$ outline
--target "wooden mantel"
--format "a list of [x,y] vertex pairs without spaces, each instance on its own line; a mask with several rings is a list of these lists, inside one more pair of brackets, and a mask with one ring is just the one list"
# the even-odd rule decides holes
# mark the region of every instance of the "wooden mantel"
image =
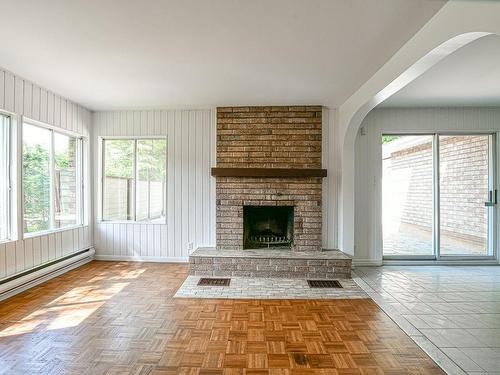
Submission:
[[211,175],[215,177],[264,177],[268,178],[285,177],[327,177],[327,169],[317,169],[307,168],[303,169],[297,168],[223,168],[213,167],[211,170]]

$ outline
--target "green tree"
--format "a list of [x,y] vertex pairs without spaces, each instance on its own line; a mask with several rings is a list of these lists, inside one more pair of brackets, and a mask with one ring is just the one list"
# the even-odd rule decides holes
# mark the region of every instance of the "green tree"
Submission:
[[400,138],[399,136],[391,135],[383,135],[381,139],[381,144],[385,144],[393,141]]
[[134,140],[106,140],[104,144],[105,150],[105,175],[108,177],[126,177],[130,178],[133,177],[134,151]]
[[165,181],[166,167],[166,142],[162,139],[155,139],[151,140],[138,140],[138,174],[140,180],[161,181]]
[[24,223],[26,232],[32,232],[49,229],[50,221],[50,186],[49,163],[50,159],[48,151],[39,145],[31,146],[25,143],[23,147],[23,180],[24,202],[24,210],[25,218]]

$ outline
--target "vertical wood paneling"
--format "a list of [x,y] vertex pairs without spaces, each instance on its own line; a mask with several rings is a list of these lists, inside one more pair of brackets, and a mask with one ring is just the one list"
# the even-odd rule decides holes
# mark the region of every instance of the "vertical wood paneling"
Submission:
[[500,132],[500,108],[449,107],[451,108],[382,108],[371,111],[363,121],[361,125],[365,132],[365,136],[358,133],[356,140],[356,157],[355,161],[356,175],[355,223],[356,259],[380,261],[382,256],[381,247],[382,210],[381,195],[381,151],[380,138],[383,133],[392,133],[457,132]]
[[7,111],[14,112],[15,84],[15,79],[14,75],[9,72],[5,72],[4,93],[5,96],[4,101],[4,109]]
[[18,77],[15,77],[14,98],[14,111],[17,113],[23,113],[24,97],[24,84],[23,80]]
[[6,244],[0,244],[0,278],[2,278],[6,277],[6,256],[5,258],[6,252]]
[[[158,259],[186,258],[189,254],[188,243],[192,242],[194,247],[215,245],[215,221],[213,217],[215,210],[215,186],[210,175],[210,169],[215,157],[215,127],[213,123],[213,110],[153,110],[149,111],[127,111],[97,112],[93,114],[94,130],[94,150],[98,149],[97,139],[101,136],[167,136],[167,224],[123,223],[108,223],[95,221],[95,245],[97,255],[120,257],[128,257]],[[98,177],[97,158],[95,158],[94,173],[96,182]],[[94,185],[94,195],[99,193],[100,183]],[[99,209],[96,204],[93,209]]]
[[24,107],[23,112],[24,116],[29,117],[27,118],[32,118],[32,100],[33,100],[32,96],[32,92],[33,86],[30,82],[24,81]]
[[28,268],[32,268],[34,263],[33,260],[33,240],[31,239],[27,239],[24,243],[25,263],[25,267]]
[[25,266],[25,255],[24,251],[25,251],[23,244],[23,241],[20,240],[15,242],[15,259],[16,265],[15,272],[18,273],[23,271]]
[[32,239],[33,257],[33,266],[35,267],[41,264],[42,263],[41,256],[41,246],[40,237],[36,237]]
[[[90,111],[78,105],[60,97],[42,88],[7,71],[0,69],[0,109],[46,123],[53,126],[61,126],[61,113],[65,116],[69,113],[69,118],[65,117],[64,122],[66,128],[73,130],[86,137],[90,137],[91,123],[91,116]],[[64,231],[53,234],[13,241],[0,245],[0,279],[22,272],[69,254],[88,248],[92,245],[92,237],[88,227]],[[82,233],[81,239],[73,233]],[[66,111],[66,107],[71,107],[70,112]],[[61,101],[64,107],[61,112]]]
[[16,272],[16,242],[10,242],[6,244],[5,251],[6,277],[11,276],[15,274]]
[[338,175],[335,170],[335,157],[334,153],[335,141],[335,118],[336,110],[323,108],[322,137],[322,165],[328,172],[327,177],[323,179],[322,220],[322,240],[324,248],[337,248],[337,189],[337,183]]
[[47,112],[48,108],[48,101],[47,92],[45,89],[41,89],[40,94],[40,121],[45,122],[45,124],[48,120],[48,114]]
[[33,86],[32,97],[32,119],[36,120],[40,120],[40,88],[36,86]]
[[5,108],[4,96],[5,84],[5,72],[1,70],[0,71],[0,106],[1,108]]

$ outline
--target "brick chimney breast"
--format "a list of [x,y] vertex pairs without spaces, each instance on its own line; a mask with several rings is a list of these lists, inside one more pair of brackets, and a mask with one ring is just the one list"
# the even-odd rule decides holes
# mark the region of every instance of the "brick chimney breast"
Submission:
[[[322,156],[322,106],[262,106],[257,107],[217,107],[217,144],[216,159],[218,168],[271,168],[294,169],[320,169]],[[216,181],[216,244],[218,249],[235,250],[243,250],[243,206],[294,206],[293,242],[292,251],[321,251],[322,233],[322,177],[227,177],[217,176]]]

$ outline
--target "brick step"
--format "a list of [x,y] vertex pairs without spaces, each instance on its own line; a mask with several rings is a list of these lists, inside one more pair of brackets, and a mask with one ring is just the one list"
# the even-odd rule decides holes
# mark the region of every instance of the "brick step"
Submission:
[[210,248],[199,248],[190,257],[190,264],[189,271],[190,275],[203,276],[218,276],[229,277],[233,276],[252,277],[329,279],[350,278],[351,274],[352,259],[339,251],[328,251],[304,253],[293,252],[289,250],[273,251],[266,250],[236,251],[218,250]]

